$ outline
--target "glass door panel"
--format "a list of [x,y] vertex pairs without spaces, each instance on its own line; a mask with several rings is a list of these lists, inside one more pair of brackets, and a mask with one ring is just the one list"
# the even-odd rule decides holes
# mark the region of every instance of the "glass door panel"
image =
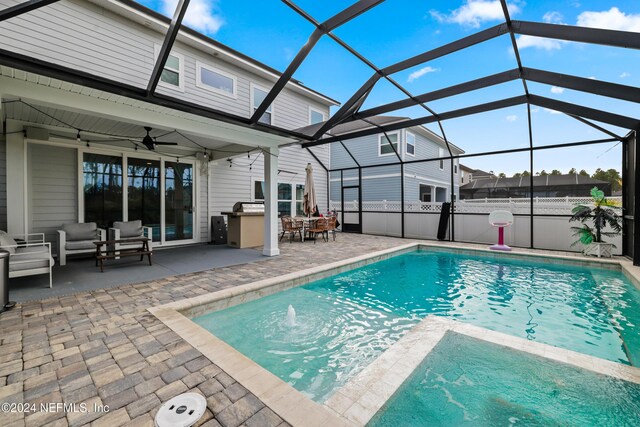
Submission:
[[129,158],[127,167],[128,185],[128,220],[141,220],[143,225],[152,227],[153,231],[153,241],[158,243],[161,239],[161,211],[160,200],[160,161],[131,158]]
[[165,241],[186,240],[193,239],[193,224],[194,220],[193,203],[193,164],[173,162],[165,162]]
[[107,228],[112,226],[114,221],[121,221],[123,213],[123,200],[122,161],[122,157],[88,153],[83,154],[83,182],[84,204],[84,222],[96,222],[99,228]]

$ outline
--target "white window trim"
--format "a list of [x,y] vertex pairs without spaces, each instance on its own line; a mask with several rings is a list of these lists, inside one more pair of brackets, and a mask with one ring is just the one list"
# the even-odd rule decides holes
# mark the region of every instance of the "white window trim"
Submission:
[[[172,51],[171,50],[170,54],[178,58],[180,64],[178,72],[179,72],[179,87],[165,82],[160,78],[158,82],[158,85],[164,88],[168,88],[174,90],[184,92],[184,88],[185,58],[182,54]],[[156,44],[154,47],[154,63],[158,58],[161,50],[161,46]]]
[[[263,91],[269,94],[269,89],[259,85],[250,82],[250,98],[249,113],[249,117],[252,117],[254,113],[254,89],[258,89]],[[271,111],[266,111],[271,113],[271,125],[275,127],[275,99],[270,106]]]
[[[438,150],[438,157],[444,157],[444,149],[441,147],[439,147]],[[439,168],[440,170],[444,170],[444,160],[439,160]]]
[[321,114],[323,118],[323,122],[327,120],[327,116],[325,112],[319,109],[309,106],[308,111],[309,126],[310,125],[312,124],[311,116],[312,118],[312,112],[315,112]]
[[[381,150],[383,143],[383,138],[385,144],[389,142],[384,134],[380,134],[379,136],[378,134],[378,157],[392,156],[396,156],[394,152],[383,154],[382,155]],[[392,135],[396,135],[396,151],[399,149],[400,145],[399,143],[400,139],[399,132],[389,132],[386,134],[390,136]]]
[[[230,73],[196,60],[196,86],[205,90],[228,97],[233,99],[237,99],[237,76]],[[202,69],[216,73],[233,81],[233,93],[228,92],[208,85],[202,82],[201,75]]]
[[[414,133],[407,131],[405,137],[405,154],[410,156],[415,157],[416,149],[416,136]],[[409,135],[413,136],[413,146],[414,150],[413,154],[409,153],[407,149],[409,142],[408,144]]]

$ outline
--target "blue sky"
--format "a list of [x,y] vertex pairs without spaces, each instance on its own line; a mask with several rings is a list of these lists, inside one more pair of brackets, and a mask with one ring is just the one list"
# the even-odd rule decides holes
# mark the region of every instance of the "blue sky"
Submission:
[[[338,29],[334,32],[380,68],[503,22],[499,2],[494,0],[458,0],[448,1],[389,0]],[[279,70],[284,70],[314,28],[279,0],[192,0],[185,24]],[[634,50],[564,42],[523,36],[517,39],[524,66],[634,86],[640,85],[640,52]],[[509,37],[504,36],[454,54],[410,69],[392,76],[414,94],[419,94],[517,67]],[[535,0],[509,0],[512,19],[546,22],[640,32],[640,0]],[[470,153],[528,146],[525,105],[443,122],[447,138]],[[329,38],[323,37],[294,76],[308,86],[343,102],[372,75],[372,71]],[[564,172],[573,167],[591,172],[598,167],[620,169],[621,147],[607,144],[572,149],[540,151],[536,153],[534,170],[559,169]],[[539,108],[532,108],[534,145],[544,145],[604,138],[604,134],[562,114]],[[530,93],[640,118],[640,106],[595,95],[584,94],[541,84],[529,83]],[[523,94],[522,83],[517,81],[431,103],[429,107],[441,112]],[[510,174],[528,168],[528,154],[467,159],[469,166]],[[352,1],[324,0],[300,0],[296,3],[321,22],[350,5]],[[385,81],[379,83],[369,97],[364,108],[371,107],[404,98],[403,94]],[[145,5],[171,17],[177,0],[138,0]],[[413,107],[392,114],[413,117],[428,115],[420,107]],[[625,130],[603,125],[624,136]],[[439,134],[437,127],[428,126]]]

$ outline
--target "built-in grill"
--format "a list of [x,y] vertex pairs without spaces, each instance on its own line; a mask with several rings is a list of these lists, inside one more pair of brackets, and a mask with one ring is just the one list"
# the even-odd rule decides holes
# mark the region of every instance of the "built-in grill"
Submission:
[[264,214],[264,204],[260,202],[236,202],[232,208],[233,213],[259,213]]
[[233,207],[232,212],[222,212],[223,215],[227,215],[228,233],[228,244],[233,247],[239,248],[254,247],[263,245],[264,227],[264,204],[260,202],[236,202]]

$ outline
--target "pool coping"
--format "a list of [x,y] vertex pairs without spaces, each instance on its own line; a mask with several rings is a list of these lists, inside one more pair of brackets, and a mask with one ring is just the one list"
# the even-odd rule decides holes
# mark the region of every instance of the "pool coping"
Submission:
[[[395,375],[396,379],[379,385],[385,391],[376,395],[370,391],[357,396],[355,391],[350,395],[347,387],[358,377],[362,383],[361,374],[369,371],[369,367],[385,363],[385,355],[399,344],[408,336],[414,335],[410,332],[388,349],[323,404],[314,401],[194,322],[190,318],[253,300],[395,256],[422,248],[457,252],[491,254],[496,257],[516,259],[525,257],[545,260],[550,263],[568,261],[572,264],[613,269],[619,268],[640,291],[640,267],[633,266],[631,262],[623,259],[585,259],[578,256],[530,252],[522,250],[499,254],[488,249],[451,244],[440,244],[415,241],[409,243],[351,258],[198,296],[150,308],[147,310],[251,392],[289,424],[309,426],[348,426],[361,425],[363,419],[369,420],[386,400],[380,401],[381,396],[391,396],[450,328],[468,331],[478,327],[466,324],[461,326],[449,325],[448,329],[438,319],[434,322],[429,316],[412,329],[422,330],[437,327],[446,329],[437,340],[421,338],[425,343],[413,343],[417,350],[410,363],[406,361],[408,349],[401,346],[401,354],[405,360],[397,362],[393,365],[397,371],[406,374],[400,383],[396,384],[401,375]],[[522,339],[508,335],[478,328],[484,331],[478,335],[494,336],[500,334],[500,341],[509,342],[506,338]],[[546,344],[534,343],[544,346],[541,354],[544,358],[544,350],[564,360],[555,350],[566,351]],[[339,401],[339,392],[353,402],[345,409],[346,400]],[[591,356],[570,352],[576,355],[589,358],[585,365],[594,365]],[[416,362],[419,355],[426,351],[425,355]],[[430,322],[425,326],[421,326],[428,318]]]

